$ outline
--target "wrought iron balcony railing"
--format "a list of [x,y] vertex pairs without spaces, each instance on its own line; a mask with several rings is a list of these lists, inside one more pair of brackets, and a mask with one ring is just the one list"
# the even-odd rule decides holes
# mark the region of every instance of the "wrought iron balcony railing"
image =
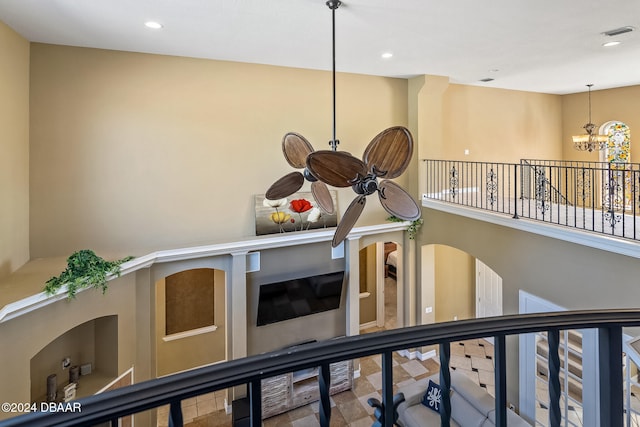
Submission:
[[82,410],[78,412],[34,412],[0,422],[1,427],[76,426],[90,426],[105,422],[117,427],[119,418],[169,404],[169,426],[182,426],[181,401],[213,391],[246,384],[249,396],[251,426],[261,426],[261,379],[312,367],[319,367],[320,413],[320,426],[329,426],[331,411],[329,396],[329,364],[375,354],[382,354],[382,402],[379,402],[378,421],[373,425],[392,426],[397,415],[394,410],[392,352],[398,350],[438,344],[440,349],[440,381],[443,397],[441,419],[441,426],[449,426],[451,417],[449,356],[451,342],[493,336],[494,340],[496,426],[507,426],[506,367],[506,336],[542,331],[546,331],[548,337],[549,407],[549,425],[555,427],[561,424],[559,334],[561,330],[594,328],[598,330],[598,350],[600,401],[598,426],[622,427],[624,421],[623,394],[622,335],[623,327],[640,325],[640,309],[576,311],[505,316],[426,325],[335,339],[235,360],[136,384],[79,400]]
[[635,240],[640,239],[640,164],[522,159],[519,163],[474,162],[437,160],[424,160],[426,167],[426,185],[423,197],[509,215],[518,218],[522,217],[568,227]]

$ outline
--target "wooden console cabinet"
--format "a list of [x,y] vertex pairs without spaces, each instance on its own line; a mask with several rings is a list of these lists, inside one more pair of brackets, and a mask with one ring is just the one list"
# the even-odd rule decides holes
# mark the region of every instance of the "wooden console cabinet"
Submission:
[[[264,419],[319,400],[318,367],[281,375],[262,380],[262,415]],[[331,395],[353,388],[353,361],[342,361],[330,365],[331,378],[329,391]]]

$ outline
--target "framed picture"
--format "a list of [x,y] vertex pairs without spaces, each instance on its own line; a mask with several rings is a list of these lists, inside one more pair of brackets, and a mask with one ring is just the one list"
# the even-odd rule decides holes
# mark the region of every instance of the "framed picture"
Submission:
[[329,190],[335,208],[333,214],[328,214],[320,208],[314,200],[311,192],[299,192],[281,200],[267,200],[263,194],[255,196],[256,231],[256,235],[260,235],[301,231],[333,227],[337,227],[337,194],[335,190]]

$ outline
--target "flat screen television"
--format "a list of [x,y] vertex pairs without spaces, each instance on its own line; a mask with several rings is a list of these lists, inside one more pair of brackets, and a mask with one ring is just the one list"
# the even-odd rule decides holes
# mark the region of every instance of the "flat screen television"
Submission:
[[345,271],[331,273],[294,279],[261,285],[259,289],[259,295],[257,321],[257,327],[277,322],[339,308]]

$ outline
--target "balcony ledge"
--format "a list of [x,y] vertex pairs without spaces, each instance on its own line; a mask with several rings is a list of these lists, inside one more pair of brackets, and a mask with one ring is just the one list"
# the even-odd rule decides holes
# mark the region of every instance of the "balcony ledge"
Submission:
[[[235,241],[157,251],[137,257],[121,265],[121,277],[159,263],[170,262],[216,256],[246,254],[250,252],[275,248],[331,241],[336,228],[331,228],[294,233],[275,234],[239,239]],[[66,266],[65,257],[34,259],[0,282],[0,323],[4,322],[66,298],[66,285],[53,295],[47,295],[42,290],[47,279],[60,273]],[[380,224],[355,227],[351,231],[346,240],[356,240],[364,236],[399,231],[405,231],[410,222],[389,222]],[[86,291],[82,288],[79,292]],[[108,280],[116,278],[112,276]]]
[[640,246],[637,242],[622,238],[602,234],[524,218],[515,219],[509,215],[482,210],[430,199],[423,197],[422,206],[427,208],[462,216],[469,218],[544,236],[614,253],[640,259]]

